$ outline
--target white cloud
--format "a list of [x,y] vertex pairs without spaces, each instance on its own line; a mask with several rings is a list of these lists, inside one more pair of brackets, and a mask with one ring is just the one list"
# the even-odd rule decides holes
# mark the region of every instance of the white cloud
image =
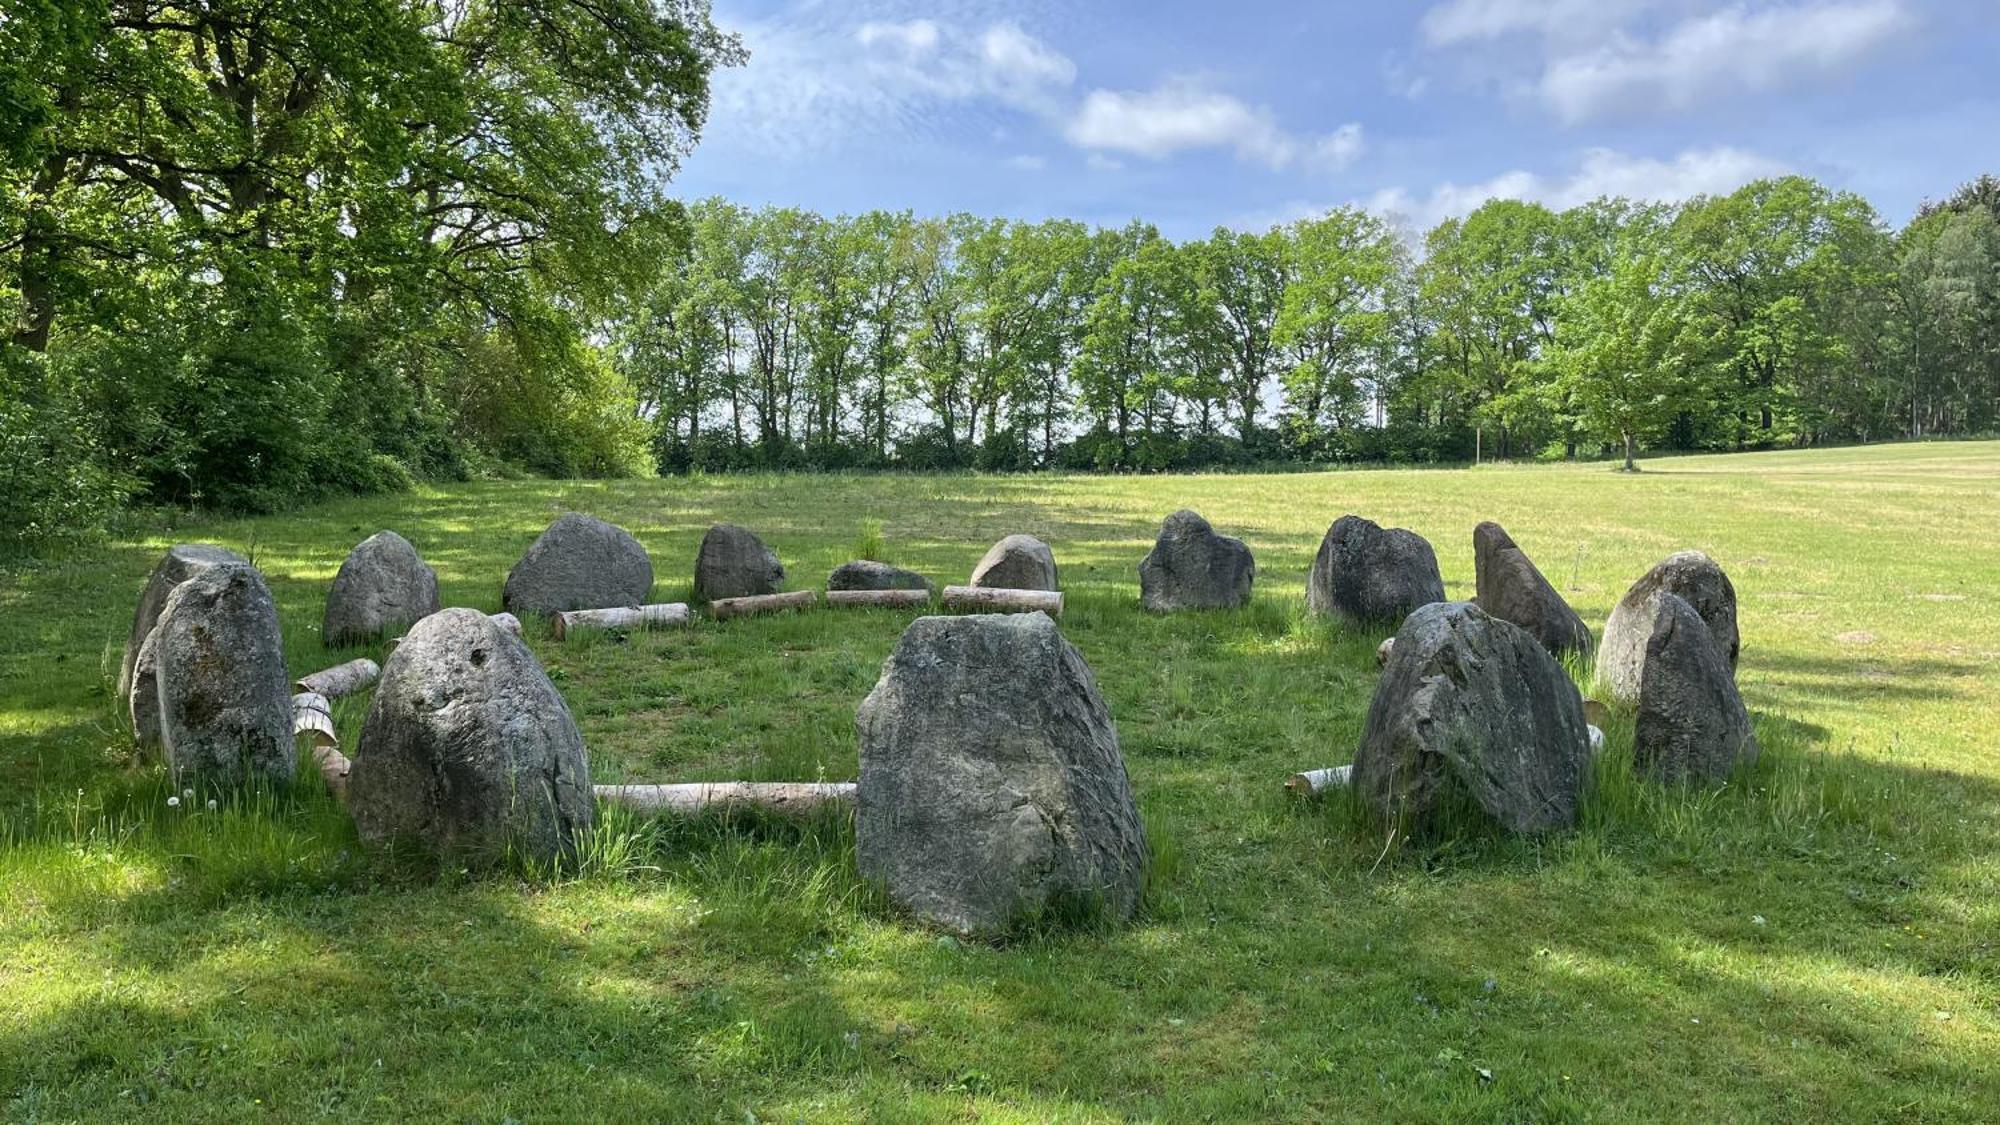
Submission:
[[929,54],[937,48],[941,37],[940,29],[934,21],[926,19],[914,19],[906,22],[885,22],[873,21],[862,24],[857,30],[856,38],[863,47],[887,46],[898,50],[907,57],[918,58]]
[[1093,90],[1087,94],[1066,125],[1065,135],[1073,145],[1096,153],[1117,152],[1158,160],[1188,150],[1229,149],[1242,158],[1279,170],[1302,158],[1333,167],[1343,167],[1357,158],[1364,144],[1361,126],[1350,123],[1320,138],[1297,138],[1279,126],[1269,110],[1185,80],[1176,80],[1147,91]]
[[1496,39],[1514,33],[1532,33],[1555,39],[1590,37],[1617,28],[1627,20],[1656,5],[1656,0],[1449,0],[1424,12],[1419,28],[1425,42],[1433,46],[1450,46]]
[[1427,228],[1446,218],[1462,217],[1493,198],[1538,202],[1562,210],[1606,195],[1636,200],[1673,202],[1699,195],[1725,193],[1756,179],[1784,174],[1790,169],[1780,162],[1740,149],[1724,146],[1685,151],[1670,159],[1636,156],[1601,148],[1588,150],[1573,173],[1553,177],[1516,169],[1473,184],[1442,183],[1421,196],[1399,187],[1376,192],[1364,205],[1376,215],[1402,215],[1420,228]]
[[1019,154],[1009,157],[1006,161],[1007,166],[1024,171],[1041,171],[1046,169],[1047,161],[1045,157],[1034,154]]

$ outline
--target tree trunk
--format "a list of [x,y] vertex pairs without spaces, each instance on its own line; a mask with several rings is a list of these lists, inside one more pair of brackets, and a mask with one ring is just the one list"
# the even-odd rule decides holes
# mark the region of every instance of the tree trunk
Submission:
[[330,698],[337,698],[365,688],[376,681],[380,673],[380,667],[374,660],[360,658],[306,676],[296,680],[295,687],[299,693],[314,693]]
[[812,589],[793,592],[720,599],[710,602],[709,609],[711,616],[718,620],[783,610],[808,608],[815,603],[817,595]]
[[566,641],[573,630],[597,630],[662,628],[687,625],[690,620],[690,609],[684,602],[570,611],[551,616],[552,633],[557,641]]
[[753,810],[805,819],[827,810],[847,811],[854,804],[856,787],[854,782],[724,782],[641,785],[601,785],[594,787],[598,799],[646,813],[696,815],[713,810]]
[[1631,472],[1636,472],[1635,455],[1635,437],[1631,430],[1624,430],[1622,434],[1624,449],[1624,471]]

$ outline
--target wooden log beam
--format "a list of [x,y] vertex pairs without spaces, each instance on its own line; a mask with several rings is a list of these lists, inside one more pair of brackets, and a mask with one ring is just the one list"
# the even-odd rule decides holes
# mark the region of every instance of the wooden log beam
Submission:
[[686,603],[665,603],[647,605],[578,610],[551,615],[550,621],[553,634],[557,641],[566,641],[571,632],[577,630],[642,629],[684,626],[690,622],[690,610]]
[[315,748],[338,746],[338,737],[331,715],[331,704],[324,695],[310,692],[303,692],[292,696],[294,728],[294,737],[304,736],[311,738]]
[[887,590],[829,590],[826,594],[826,602],[832,606],[904,608],[929,605],[932,596],[929,590],[909,589],[891,589]]
[[943,592],[942,601],[947,609],[980,613],[1045,612],[1053,617],[1062,614],[1063,596],[1060,592],[964,586],[947,586]]
[[810,589],[784,593],[717,599],[709,604],[710,614],[716,619],[721,620],[750,615],[811,607],[817,599],[817,593]]
[[380,673],[379,664],[367,658],[358,658],[349,662],[326,669],[301,678],[295,682],[295,690],[300,693],[318,694],[330,699],[340,697],[362,689],[375,682]]
[[855,799],[855,782],[724,782],[635,785],[599,785],[594,788],[600,800],[652,814],[696,815],[711,810],[754,809],[767,813],[804,818],[828,809],[851,807]]
[[1310,770],[1294,775],[1284,783],[1287,790],[1297,797],[1311,797],[1320,795],[1334,789],[1346,788],[1351,784],[1353,765]]
[[351,768],[351,761],[337,749],[330,746],[314,746],[313,757],[329,789],[336,798],[344,802],[346,796],[348,779]]

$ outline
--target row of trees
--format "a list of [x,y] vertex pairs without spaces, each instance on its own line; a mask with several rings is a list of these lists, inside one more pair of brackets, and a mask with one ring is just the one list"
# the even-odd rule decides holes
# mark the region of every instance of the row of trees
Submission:
[[2000,411],[2000,182],[1983,178],[1892,233],[1862,198],[1792,176],[1672,207],[1603,199],[1564,212],[1502,199],[1430,230],[1416,251],[1385,220],[1350,207],[1259,234],[1225,230],[1177,245],[1139,221],[1120,228],[874,212],[832,219],[789,208],[753,211],[716,199],[693,205],[687,257],[662,271],[645,302],[619,323],[612,350],[655,425],[660,467],[773,465],[1050,466],[1151,469],[1253,460],[1469,459],[1482,438],[1495,456],[1574,456],[1609,447],[1733,448],[1993,431]]

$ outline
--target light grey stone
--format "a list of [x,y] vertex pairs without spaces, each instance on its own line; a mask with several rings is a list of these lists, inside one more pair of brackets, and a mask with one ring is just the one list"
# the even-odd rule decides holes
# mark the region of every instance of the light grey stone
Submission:
[[170,548],[155,567],[141,593],[123,654],[116,690],[119,698],[124,700],[136,740],[142,745],[152,745],[158,742],[158,714],[156,688],[149,669],[139,669],[142,649],[155,626],[170,594],[181,583],[212,566],[228,563],[248,564],[238,553],[217,546],[205,544],[178,544]]
[[722,523],[711,526],[702,540],[696,561],[694,586],[696,598],[701,601],[778,593],[786,573],[780,559],[750,530],[734,524]]
[[392,630],[406,627],[441,608],[435,571],[425,564],[414,547],[398,533],[384,529],[357,545],[347,556],[334,579],[325,606],[322,635],[326,645],[337,646],[373,640]]
[[1307,599],[1310,611],[1357,624],[1397,624],[1420,606],[1445,601],[1445,592],[1433,549],[1426,539],[1406,529],[1386,529],[1358,515],[1345,515],[1331,525],[1320,546],[1308,578]]
[[1474,531],[1476,603],[1489,614],[1522,627],[1555,655],[1588,652],[1593,644],[1589,628],[1499,524],[1490,521],[1479,524]]
[[987,588],[1056,591],[1060,590],[1057,564],[1051,548],[1044,542],[1030,535],[1014,534],[1003,538],[989,549],[972,572],[968,585]]
[[1597,672],[1609,696],[1627,704],[1638,702],[1646,647],[1652,638],[1658,618],[1657,597],[1663,592],[1679,596],[1699,614],[1733,676],[1740,645],[1737,622],[1737,600],[1733,585],[1718,564],[1700,551],[1683,551],[1664,559],[1633,585],[1613,608],[1598,648]]
[[1139,566],[1142,605],[1150,611],[1165,612],[1187,609],[1233,608],[1249,604],[1256,567],[1250,549],[1239,539],[1218,535],[1201,515],[1185,508],[1166,518],[1155,545]]
[[160,738],[168,765],[177,779],[200,779],[226,785],[259,780],[283,787],[292,781],[295,765],[290,680],[285,666],[277,609],[261,574],[248,563],[213,564],[174,588],[162,611],[149,647],[156,684]]
[[872,560],[857,560],[841,564],[829,574],[826,587],[829,591],[933,590],[931,582],[921,574]]
[[1739,766],[1752,763],[1760,752],[1750,719],[1733,676],[1706,622],[1685,599],[1664,591],[1654,598],[1655,625],[1644,652],[1634,740],[1634,762],[1642,773],[1661,782],[1726,780]]
[[579,609],[592,609],[644,604],[653,584],[653,567],[643,546],[625,530],[585,514],[567,513],[551,524],[509,573],[503,591],[503,607],[510,612],[543,616]]

